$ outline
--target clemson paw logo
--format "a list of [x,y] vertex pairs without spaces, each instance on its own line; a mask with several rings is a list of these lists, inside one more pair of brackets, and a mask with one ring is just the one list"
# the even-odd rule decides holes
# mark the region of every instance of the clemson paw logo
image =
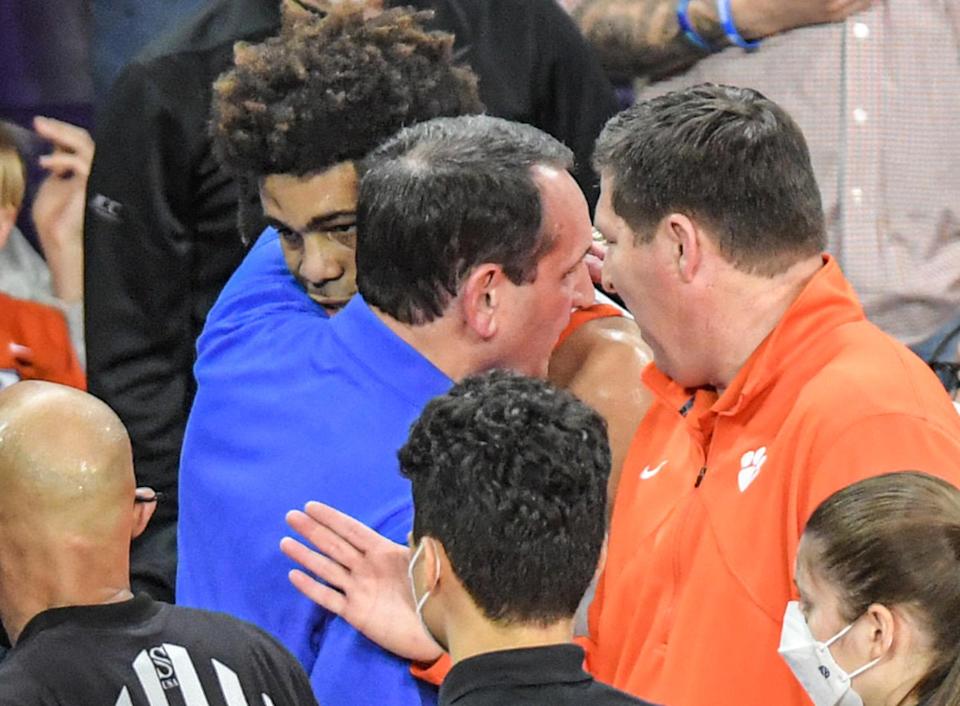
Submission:
[[758,476],[762,467],[767,461],[766,447],[764,446],[754,450],[748,451],[741,456],[741,469],[738,475],[738,483],[739,489],[742,493],[751,485]]

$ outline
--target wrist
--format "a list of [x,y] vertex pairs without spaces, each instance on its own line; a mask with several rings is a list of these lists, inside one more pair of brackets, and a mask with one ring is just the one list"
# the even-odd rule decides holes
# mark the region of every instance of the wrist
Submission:
[[53,245],[49,243],[44,243],[44,252],[51,277],[51,283],[55,296],[65,303],[74,303],[83,299],[83,251],[82,244],[61,244]]
[[[757,4],[755,0],[730,0],[731,12],[740,35],[746,39],[755,40],[769,36],[783,30],[775,25],[775,18],[769,13],[757,9]],[[719,19],[714,11],[714,16],[719,27]],[[716,10],[715,2],[710,4],[714,4],[714,10]]]
[[759,47],[761,40],[756,38],[752,40],[742,34],[742,17],[734,17],[733,0],[716,0],[716,5],[719,22],[728,41],[733,45],[738,46],[746,51],[753,51]]
[[690,0],[686,10],[686,17],[691,29],[703,40],[711,46],[713,51],[718,51],[728,44],[717,15],[715,0]]

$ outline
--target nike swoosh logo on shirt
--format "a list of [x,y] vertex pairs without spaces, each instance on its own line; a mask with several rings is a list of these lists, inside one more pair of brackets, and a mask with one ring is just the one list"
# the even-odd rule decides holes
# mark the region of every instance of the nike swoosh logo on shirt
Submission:
[[661,469],[669,462],[665,460],[655,467],[651,469],[648,465],[641,471],[640,476],[640,480],[646,480],[651,478],[658,474]]

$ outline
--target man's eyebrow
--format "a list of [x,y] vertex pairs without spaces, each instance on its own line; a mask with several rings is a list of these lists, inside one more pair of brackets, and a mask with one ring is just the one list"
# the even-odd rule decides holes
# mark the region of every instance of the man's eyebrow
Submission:
[[289,226],[282,221],[269,215],[265,215],[265,219],[267,226],[279,231],[284,230],[290,230]]
[[356,213],[354,210],[344,210],[340,211],[335,211],[311,218],[304,228],[303,232],[308,233],[322,231],[333,225],[345,225],[341,222],[345,219],[356,220]]

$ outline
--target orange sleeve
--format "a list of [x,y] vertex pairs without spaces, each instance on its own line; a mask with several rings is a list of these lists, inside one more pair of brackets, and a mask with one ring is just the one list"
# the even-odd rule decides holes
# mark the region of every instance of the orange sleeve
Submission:
[[600,318],[623,316],[623,312],[613,305],[599,303],[588,307],[575,309],[571,315],[570,320],[567,326],[561,333],[555,347],[560,345],[574,332],[581,326],[589,321]]
[[415,663],[412,664],[411,671],[414,677],[421,680],[439,687],[452,667],[452,662],[448,653],[444,653],[441,657],[431,664],[427,665],[422,665]]
[[[61,311],[37,302],[17,299],[0,294],[0,344],[3,348],[4,359],[9,358],[11,367],[24,379],[46,380],[86,390],[85,375],[70,341],[67,323]],[[11,349],[10,344],[17,346],[16,353]]]

